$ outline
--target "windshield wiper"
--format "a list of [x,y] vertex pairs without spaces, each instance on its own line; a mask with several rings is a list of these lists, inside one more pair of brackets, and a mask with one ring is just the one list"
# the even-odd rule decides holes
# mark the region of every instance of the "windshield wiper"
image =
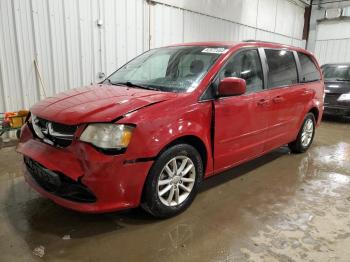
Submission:
[[336,79],[336,81],[350,81],[350,79]]
[[141,85],[139,84],[135,84],[129,81],[123,82],[113,82],[108,79],[109,83],[113,85],[124,85],[130,87],[134,87],[143,89],[159,91],[159,89],[148,86]]

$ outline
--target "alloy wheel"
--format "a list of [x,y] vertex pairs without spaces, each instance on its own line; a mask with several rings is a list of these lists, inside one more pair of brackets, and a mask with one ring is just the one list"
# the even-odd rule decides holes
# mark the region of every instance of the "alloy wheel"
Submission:
[[313,119],[307,119],[303,127],[301,138],[301,142],[303,147],[308,147],[310,144],[313,136],[314,128],[314,124],[312,120]]
[[196,177],[196,172],[195,167],[192,161],[189,157],[185,156],[177,156],[168,161],[162,170],[158,180],[158,186],[157,184],[158,192],[158,196],[162,203],[167,206],[176,206],[184,202],[190,194],[194,186]]

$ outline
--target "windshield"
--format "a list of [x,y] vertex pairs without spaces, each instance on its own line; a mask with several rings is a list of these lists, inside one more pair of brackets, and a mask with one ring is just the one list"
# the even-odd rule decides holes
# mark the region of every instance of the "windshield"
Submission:
[[191,46],[177,46],[155,49],[151,50],[135,58],[119,69],[108,78],[105,83],[114,85],[123,84],[136,87],[171,92],[189,92],[195,89],[206,74],[221,54],[227,51],[226,47]]
[[350,65],[327,65],[322,68],[325,80],[332,81],[350,81]]

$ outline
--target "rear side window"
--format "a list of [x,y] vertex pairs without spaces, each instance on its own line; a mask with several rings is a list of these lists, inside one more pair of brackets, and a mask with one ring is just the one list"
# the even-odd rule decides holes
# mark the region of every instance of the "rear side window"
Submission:
[[299,61],[300,61],[301,69],[300,82],[306,82],[317,81],[321,79],[320,73],[319,72],[316,66],[312,60],[309,56],[302,53],[298,53]]
[[295,84],[298,82],[297,71],[296,65],[293,53],[291,51],[281,50],[276,50],[266,49],[265,52],[269,69],[268,78],[268,87],[271,88]]

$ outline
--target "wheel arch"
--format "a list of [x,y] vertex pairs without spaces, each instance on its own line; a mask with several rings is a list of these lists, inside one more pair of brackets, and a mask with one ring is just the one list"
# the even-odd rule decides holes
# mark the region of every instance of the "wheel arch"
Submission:
[[314,115],[316,123],[318,123],[319,113],[319,111],[317,107],[312,107],[308,112],[308,113],[312,113]]
[[[159,156],[165,151],[175,145],[180,144],[188,144],[192,146],[197,150],[201,157],[203,165],[203,173],[204,171],[203,178],[204,178],[205,171],[207,166],[208,156],[207,148],[206,148],[205,144],[202,139],[197,136],[193,135],[184,135],[174,139],[164,146],[155,157],[154,160],[155,162]],[[143,204],[144,204],[145,192],[146,181],[149,175],[149,172],[146,177],[146,179],[142,189],[140,202],[143,207],[147,209]],[[152,167],[155,164],[153,163]],[[151,170],[152,166],[150,169]]]
[[208,158],[208,154],[206,146],[202,139],[197,136],[193,135],[184,135],[173,140],[163,147],[157,155],[156,160],[164,151],[173,146],[181,143],[188,144],[192,146],[197,150],[201,157],[203,164],[203,172],[205,172],[207,165]]

